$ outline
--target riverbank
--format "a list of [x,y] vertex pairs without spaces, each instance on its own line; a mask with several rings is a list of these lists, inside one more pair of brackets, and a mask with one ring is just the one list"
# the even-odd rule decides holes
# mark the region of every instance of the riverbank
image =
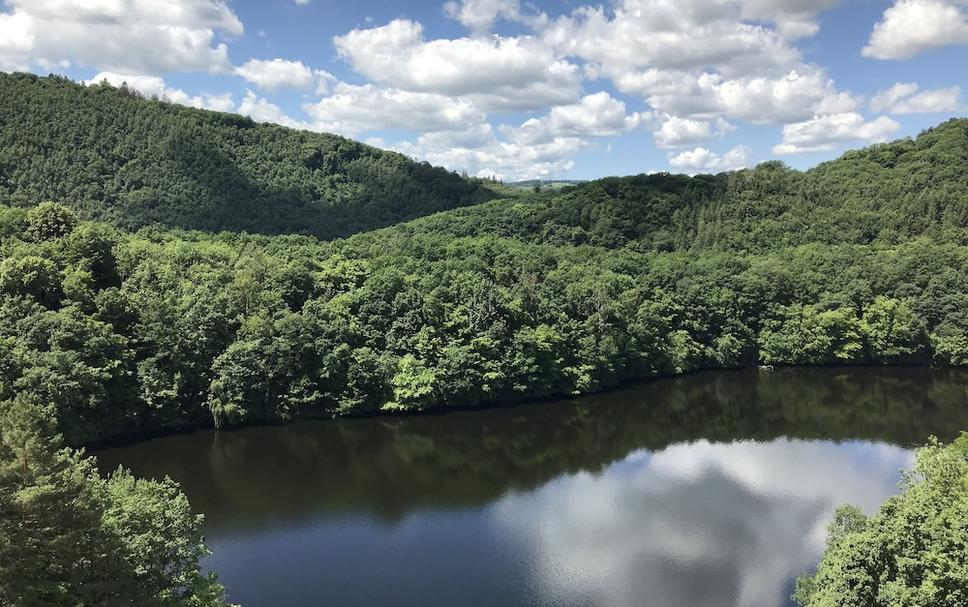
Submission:
[[283,426],[304,421],[327,421],[356,419],[387,418],[439,417],[450,413],[512,409],[528,405],[564,402],[572,403],[578,400],[600,396],[617,395],[627,391],[659,382],[667,382],[704,374],[719,373],[753,374],[776,373],[780,377],[789,372],[815,370],[842,372],[857,371],[862,372],[886,370],[914,370],[965,373],[968,378],[968,367],[934,367],[924,364],[903,365],[853,365],[825,366],[775,365],[772,371],[762,370],[760,365],[725,369],[701,369],[684,373],[632,380],[617,386],[595,392],[573,395],[557,395],[540,398],[527,398],[484,405],[466,406],[444,404],[436,407],[415,411],[377,411],[368,413],[354,412],[343,415],[324,415],[297,417],[287,420],[258,420],[251,423],[220,428],[216,428],[213,423],[197,423],[156,431],[151,430],[120,435],[84,445],[86,449],[94,451],[133,445],[137,443],[168,436],[186,435],[198,432],[211,431],[226,433],[241,431],[250,428]]

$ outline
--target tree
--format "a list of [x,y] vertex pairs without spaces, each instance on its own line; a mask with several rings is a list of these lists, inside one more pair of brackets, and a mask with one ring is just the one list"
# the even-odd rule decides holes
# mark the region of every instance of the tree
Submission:
[[49,413],[35,401],[21,396],[2,405],[0,419],[0,604],[10,607],[75,607],[79,605],[178,607],[214,607],[224,605],[223,590],[214,577],[201,574],[198,561],[206,552],[200,531],[200,518],[192,513],[184,496],[170,479],[162,482],[138,480],[122,469],[107,479],[100,478],[93,460],[74,450],[64,448],[60,437],[55,434]]
[[860,330],[864,338],[868,360],[884,363],[912,361],[918,360],[924,352],[927,342],[927,335],[924,321],[916,315],[907,302],[878,295],[865,309],[860,324]]
[[948,315],[938,326],[931,336],[931,340],[935,353],[936,362],[953,366],[968,366],[968,312],[960,311]]
[[766,323],[759,340],[762,360],[767,363],[802,364],[818,365],[861,361],[863,351],[859,323],[852,310],[845,308],[822,310],[810,305],[795,304],[779,309],[779,319],[770,320]]
[[55,306],[60,298],[61,280],[56,267],[52,261],[36,255],[28,255],[23,257],[4,259],[0,265],[0,292],[9,296],[23,296],[30,297],[47,306]]
[[74,229],[78,222],[76,214],[69,208],[53,202],[44,202],[27,212],[27,234],[36,241],[44,241],[58,239],[69,235]]
[[914,469],[905,476],[900,495],[891,499],[869,520],[852,507],[841,508],[830,528],[827,550],[815,574],[801,578],[794,596],[801,607],[958,607],[968,604],[968,480],[968,433],[946,448],[935,442],[919,450]]

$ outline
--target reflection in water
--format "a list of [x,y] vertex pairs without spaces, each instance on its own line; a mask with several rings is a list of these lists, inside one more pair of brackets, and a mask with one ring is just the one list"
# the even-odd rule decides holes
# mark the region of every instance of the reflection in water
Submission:
[[317,422],[170,437],[98,453],[104,469],[123,463],[140,475],[178,479],[196,508],[206,514],[212,567],[217,568],[233,599],[248,605],[643,605],[782,605],[795,577],[816,562],[829,514],[838,503],[853,502],[870,510],[894,491],[899,471],[911,458],[908,449],[934,435],[949,439],[968,424],[968,372],[915,369],[816,369],[698,374],[580,400],[493,410],[410,417]]
[[599,475],[584,473],[559,479],[532,493],[508,496],[495,508],[496,519],[534,553],[533,580],[549,602],[620,606],[783,606],[797,576],[815,564],[822,549],[826,525],[834,507],[843,502],[855,503],[870,511],[894,492],[899,470],[910,463],[910,451],[868,443],[813,443],[781,439],[768,443],[711,444],[705,441],[676,445],[655,454],[637,453]]

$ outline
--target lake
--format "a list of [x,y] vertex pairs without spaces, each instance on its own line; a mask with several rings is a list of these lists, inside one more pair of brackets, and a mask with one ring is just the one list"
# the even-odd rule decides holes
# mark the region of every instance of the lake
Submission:
[[852,368],[753,370],[700,373],[595,396],[507,408],[400,417],[297,422],[289,425],[171,436],[96,452],[105,471],[122,464],[142,476],[177,479],[197,510],[206,514],[205,531],[213,554],[204,564],[218,571],[232,601],[252,606],[419,606],[774,607],[786,605],[797,576],[815,566],[824,545],[825,528],[836,505],[851,502],[870,512],[896,491],[901,469],[912,463],[912,448],[934,435],[947,440],[968,427],[968,372],[955,370]]

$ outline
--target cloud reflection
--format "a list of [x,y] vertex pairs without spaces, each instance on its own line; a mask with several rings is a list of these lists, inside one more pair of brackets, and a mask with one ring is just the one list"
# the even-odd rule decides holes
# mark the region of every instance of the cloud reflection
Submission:
[[869,512],[895,492],[900,470],[913,461],[909,450],[876,443],[809,442],[783,439],[767,443],[740,442],[720,445],[705,441],[675,445],[653,454],[641,451],[595,475],[587,473],[564,476],[531,493],[511,493],[493,507],[495,524],[532,553],[532,581],[546,602],[617,607],[648,605],[652,607],[773,607],[786,604],[795,577],[814,566],[824,545],[825,529],[837,504],[854,503]]

